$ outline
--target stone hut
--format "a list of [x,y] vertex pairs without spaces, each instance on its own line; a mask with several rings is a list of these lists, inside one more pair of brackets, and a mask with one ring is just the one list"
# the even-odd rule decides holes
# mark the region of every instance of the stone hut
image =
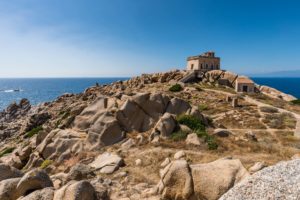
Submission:
[[255,85],[253,81],[247,77],[245,76],[239,76],[236,80],[235,84],[235,88],[236,92],[244,92],[251,93],[255,92]]
[[215,53],[211,51],[207,52],[206,52],[200,55],[188,57],[187,60],[187,70],[201,71],[204,72],[212,70],[219,70],[220,68],[220,59],[219,57],[215,57]]

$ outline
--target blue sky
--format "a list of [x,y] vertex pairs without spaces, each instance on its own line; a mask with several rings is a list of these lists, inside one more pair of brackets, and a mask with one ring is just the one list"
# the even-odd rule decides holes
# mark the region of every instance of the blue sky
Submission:
[[300,70],[300,2],[293,0],[242,0],[115,0],[0,0],[0,77],[86,77],[109,76],[132,76],[144,73],[164,71],[177,68],[184,69],[186,57],[190,55],[196,55],[208,50],[213,50],[222,58],[222,68],[240,73],[257,73],[287,70]]

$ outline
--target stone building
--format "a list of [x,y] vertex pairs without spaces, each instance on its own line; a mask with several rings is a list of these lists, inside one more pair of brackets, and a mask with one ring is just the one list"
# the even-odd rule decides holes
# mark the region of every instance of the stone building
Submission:
[[245,76],[239,76],[236,80],[235,84],[235,88],[236,92],[244,92],[251,93],[255,92],[255,85],[253,81],[247,77]]
[[204,72],[212,70],[219,70],[220,68],[220,59],[219,57],[215,57],[215,53],[211,51],[209,51],[197,56],[192,56],[187,58],[187,70],[201,71]]

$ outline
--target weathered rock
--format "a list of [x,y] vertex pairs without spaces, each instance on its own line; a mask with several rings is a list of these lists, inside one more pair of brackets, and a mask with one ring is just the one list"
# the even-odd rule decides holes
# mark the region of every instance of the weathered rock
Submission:
[[35,152],[31,154],[27,163],[24,167],[23,169],[25,170],[29,170],[33,168],[38,167],[43,163],[43,159],[40,156],[38,152]]
[[161,164],[161,168],[162,166],[163,168],[167,166],[167,165],[171,163],[171,162],[170,158],[166,158]]
[[268,86],[259,86],[259,88],[260,92],[273,98],[284,99],[282,100],[289,101],[296,100],[297,98],[291,95],[287,94],[284,93],[274,88],[272,88]]
[[175,158],[177,160],[182,158],[185,157],[185,152],[181,150],[181,151],[176,152],[174,156],[174,160]]
[[153,131],[152,134],[160,135],[160,137],[166,138],[170,136],[174,131],[177,126],[177,123],[175,117],[174,117],[170,114],[169,113],[165,113],[160,119],[155,126]]
[[37,151],[43,156],[43,158],[51,160],[56,160],[57,162],[61,162],[68,156],[67,154],[77,153],[83,151],[83,146],[84,140],[86,136],[84,133],[80,133],[72,130],[63,130],[57,129],[50,132],[41,144],[37,147]]
[[16,178],[20,177],[24,174],[21,171],[12,167],[2,163],[0,163],[0,181],[7,179]]
[[253,166],[248,169],[248,170],[251,174],[254,173],[255,173],[266,167],[266,164],[263,162],[258,162],[253,165]]
[[184,114],[185,113],[190,109],[191,109],[191,106],[185,101],[181,99],[177,98],[173,98],[169,103],[167,108],[166,111],[166,112],[176,115]]
[[78,182],[70,182],[66,185],[64,186],[60,189],[56,191],[55,192],[53,200],[96,200],[96,196],[94,187],[87,181],[82,181]]
[[197,134],[195,133],[190,133],[192,134],[188,134],[188,135],[185,142],[187,143],[185,144],[191,145],[200,146],[202,142],[201,141]]
[[101,173],[112,173],[118,169],[119,167],[124,165],[124,160],[120,157],[117,155],[109,153],[106,152],[106,153],[100,155],[95,159],[96,160],[89,165],[94,168],[96,169],[94,170],[100,170]]
[[223,158],[225,159],[220,159],[210,163],[202,164],[190,165],[192,177],[193,177],[194,189],[196,197],[205,199],[210,200],[215,200],[219,198],[223,194],[229,190],[232,186],[238,183],[249,175],[247,171],[243,166],[239,160],[235,159],[231,159]]
[[13,178],[11,179],[6,179],[1,181],[0,184],[0,199],[3,200],[14,200],[18,198],[19,197],[16,189],[17,185],[21,179],[22,178]]
[[141,166],[142,164],[142,160],[141,159],[137,159],[135,162],[136,167],[137,166]]
[[25,123],[23,129],[22,127],[23,133],[25,133],[35,128],[44,124],[47,120],[51,118],[51,115],[49,113],[45,112],[43,113],[37,113],[30,115],[26,122]]
[[17,189],[19,195],[22,196],[23,196],[33,191],[42,189],[48,187],[53,187],[53,184],[50,178],[45,171],[38,169],[33,169],[24,175],[19,182],[16,189]]
[[136,145],[134,144],[136,144],[134,140],[130,138],[131,139],[129,139],[122,144],[121,147],[123,150],[127,150],[134,146]]
[[47,187],[49,188],[40,189],[42,190],[37,190],[24,197],[19,198],[18,200],[53,200],[54,195],[54,191],[53,188]]
[[215,129],[213,134],[219,137],[228,137],[233,134],[228,130],[226,129]]
[[70,171],[67,176],[67,180],[75,180],[79,181],[83,179],[87,179],[96,175],[93,172],[91,167],[87,165],[79,163],[72,167]]
[[184,160],[178,160],[173,162],[166,167],[161,174],[161,180],[158,185],[158,192],[161,193],[163,198],[168,199],[172,199],[176,200],[183,199],[189,199],[192,195],[194,191],[193,190],[193,182],[188,163]]
[[249,200],[256,199],[254,200],[277,199],[281,199],[298,200],[299,198],[300,178],[299,173],[300,175],[300,159],[285,162],[281,162],[273,166],[264,168],[236,185],[219,199],[222,200],[234,200],[238,199]]

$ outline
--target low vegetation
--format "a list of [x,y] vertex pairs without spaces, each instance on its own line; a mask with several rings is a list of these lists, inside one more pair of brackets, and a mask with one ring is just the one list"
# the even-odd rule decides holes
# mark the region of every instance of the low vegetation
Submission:
[[[203,138],[208,145],[208,147],[210,150],[214,150],[218,148],[218,145],[216,141],[214,136],[209,135],[206,131],[206,129],[204,123],[199,119],[191,115],[181,115],[177,117],[178,124],[182,124],[187,126],[191,129],[199,136],[197,137]],[[183,136],[182,132],[180,136]],[[177,134],[179,135],[178,132]],[[177,137],[179,137],[178,135]]]
[[294,129],[296,125],[296,120],[294,116],[292,114],[288,113],[282,113],[278,114],[267,114],[263,120],[263,122],[267,124],[270,128],[279,129],[285,129],[289,128],[290,129]]
[[30,138],[37,134],[41,131],[43,130],[42,126],[37,126],[39,127],[36,127],[29,131],[25,134],[25,138]]
[[14,147],[8,147],[10,148],[6,148],[0,152],[0,157],[4,157],[3,156],[13,152],[13,150],[16,148]]
[[270,113],[278,113],[278,109],[276,108],[271,107],[267,106],[262,106],[264,107],[260,107],[261,112]]
[[42,169],[44,169],[51,165],[53,162],[54,161],[50,160],[47,159],[43,161],[40,167]]
[[291,103],[295,105],[300,105],[300,99],[296,99],[298,100],[292,100]]
[[173,133],[172,132],[171,139],[175,141],[180,141],[186,139],[186,138],[188,134],[188,133],[185,132],[181,130],[177,131]]
[[208,110],[208,105],[204,104],[200,104],[198,107],[199,110],[202,111]]
[[172,86],[169,88],[169,91],[174,92],[178,92],[183,90],[183,88],[180,84],[176,84]]

